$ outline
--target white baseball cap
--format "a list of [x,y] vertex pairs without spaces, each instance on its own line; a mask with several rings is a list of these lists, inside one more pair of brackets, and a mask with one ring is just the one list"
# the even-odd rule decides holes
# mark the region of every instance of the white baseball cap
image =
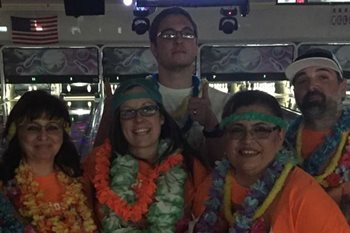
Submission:
[[311,49],[307,51],[303,54],[296,58],[296,60],[287,67],[285,73],[287,78],[293,83],[295,77],[297,73],[306,68],[313,66],[318,66],[331,69],[339,73],[340,76],[343,80],[343,72],[341,67],[337,59],[334,54],[327,50],[316,48],[318,49]]

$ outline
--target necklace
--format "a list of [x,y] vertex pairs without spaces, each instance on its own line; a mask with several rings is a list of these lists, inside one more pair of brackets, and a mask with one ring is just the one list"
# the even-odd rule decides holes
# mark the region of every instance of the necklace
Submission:
[[[102,222],[104,232],[174,232],[176,223],[181,218],[184,204],[184,191],[183,187],[186,179],[186,174],[182,166],[183,157],[179,154],[171,155],[157,167],[153,171],[148,178],[141,180],[139,178],[138,161],[132,155],[116,155],[110,165],[111,149],[111,144],[107,142],[93,152],[96,157],[96,176],[94,180],[95,187],[97,191],[97,198],[101,204],[105,205],[105,217]],[[161,140],[160,144],[164,144]],[[164,147],[160,145],[160,148]]]
[[[200,79],[196,76],[192,76],[192,91],[191,95],[192,97],[196,97],[199,95],[199,91]],[[183,100],[181,104],[175,112],[176,112],[176,115],[184,115],[187,111],[188,102],[188,98]],[[192,117],[188,116],[186,121],[182,128],[181,129],[182,132],[185,133],[190,129],[193,123]],[[159,78],[159,74],[154,74],[153,73],[152,78],[156,83],[158,85]],[[177,111],[180,110],[182,111]],[[171,114],[172,115],[175,113]]]
[[[350,109],[346,109],[338,120],[336,124],[333,128],[330,134],[325,138],[324,143],[317,148],[315,150],[309,157],[302,162],[302,166],[304,170],[313,176],[317,176],[321,173],[321,169],[325,167],[330,158],[333,154],[335,150],[339,147],[339,143],[341,140],[342,134],[346,132],[350,127]],[[303,117],[301,116],[292,123],[288,129],[286,137],[286,141],[290,143],[293,147],[298,149],[299,151],[297,156],[301,157],[301,146],[300,144],[300,149],[297,148],[297,133],[301,134],[299,129],[303,121]],[[301,139],[299,134],[299,140],[301,144]]]
[[[287,178],[290,172],[295,165],[294,161],[290,161],[290,155],[287,151],[283,150],[277,154],[276,158],[266,170],[260,179],[250,186],[249,192],[242,205],[242,210],[238,210],[233,214],[231,211],[231,194],[232,176],[229,172],[230,168],[229,161],[225,160],[218,163],[213,173],[213,183],[212,188],[209,193],[209,198],[206,204],[206,209],[198,223],[198,228],[200,232],[212,232],[218,219],[218,213],[222,205],[224,205],[224,214],[226,219],[231,226],[229,232],[232,233],[258,232],[251,229],[261,229],[261,227],[256,227],[255,223],[261,224],[261,222],[257,221],[265,212],[278,194],[282,189]],[[222,199],[224,199],[224,203],[222,203]]]
[[81,183],[76,179],[72,178],[61,172],[56,173],[59,181],[65,188],[60,204],[61,208],[58,210],[50,207],[50,204],[43,200],[43,193],[38,188],[38,183],[34,180],[32,171],[27,163],[21,162],[19,166],[16,170],[15,180],[20,192],[20,201],[19,212],[24,218],[28,218],[31,224],[41,232],[46,233],[59,232],[94,232],[96,228],[93,220],[91,211],[86,204],[86,197],[83,195]]
[[348,139],[348,130],[350,127],[350,110],[346,109],[332,130],[331,134],[326,137],[323,144],[317,148],[315,150],[307,159],[303,161],[301,152],[302,144],[303,117],[299,117],[296,121],[292,123],[287,132],[286,141],[296,148],[299,161],[302,165],[303,169],[315,177],[320,184],[324,187],[334,187],[350,179],[349,147],[350,143]]

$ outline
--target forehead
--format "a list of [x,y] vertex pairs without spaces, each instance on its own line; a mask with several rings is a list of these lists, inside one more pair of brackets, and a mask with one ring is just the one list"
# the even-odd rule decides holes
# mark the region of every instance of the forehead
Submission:
[[193,26],[188,18],[182,15],[169,15],[163,19],[159,25],[159,27],[158,31],[162,31],[166,29],[170,29],[181,30],[187,27],[188,28],[194,29]]
[[234,112],[235,114],[251,112],[258,112],[270,115],[274,115],[269,108],[263,105],[255,104],[247,106],[243,106],[239,108]]
[[29,123],[34,123],[43,124],[51,122],[58,122],[61,120],[57,118],[50,118],[47,116],[44,115],[38,118],[32,119],[33,120],[26,118],[23,122],[24,124]]
[[300,71],[295,75],[295,79],[301,76],[308,76],[317,73],[327,73],[331,76],[337,77],[337,72],[332,69],[320,66],[312,66],[305,68]]
[[121,105],[121,109],[126,108],[133,107],[137,108],[138,107],[146,106],[144,105],[156,104],[156,102],[149,98],[141,98],[139,99],[131,99],[126,101],[122,104]]

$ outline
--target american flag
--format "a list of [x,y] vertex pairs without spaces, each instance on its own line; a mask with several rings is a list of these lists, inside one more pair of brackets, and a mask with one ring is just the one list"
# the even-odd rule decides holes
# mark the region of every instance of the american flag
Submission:
[[47,44],[58,43],[58,23],[57,16],[44,17],[38,18],[31,18],[15,17],[11,16],[12,30],[12,39],[13,43],[27,44],[42,45]]

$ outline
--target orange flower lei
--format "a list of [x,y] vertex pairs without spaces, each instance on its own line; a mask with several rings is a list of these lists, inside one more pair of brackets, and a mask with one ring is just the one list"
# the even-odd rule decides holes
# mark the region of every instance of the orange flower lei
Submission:
[[131,221],[135,223],[139,222],[142,218],[142,216],[148,212],[148,209],[153,200],[154,195],[157,187],[155,181],[161,173],[166,172],[173,167],[182,163],[183,159],[182,155],[178,154],[170,157],[159,165],[148,178],[134,188],[134,193],[135,191],[137,202],[130,204],[115,193],[110,187],[109,182],[110,182],[109,175],[111,151],[111,147],[110,143],[104,143],[95,153],[96,161],[95,170],[96,174],[93,181],[97,192],[97,198],[101,204],[105,204],[116,213],[119,217],[125,221]]
[[18,186],[21,191],[20,201],[21,205],[19,211],[22,216],[30,219],[32,225],[42,233],[48,233],[55,232],[59,233],[63,232],[86,233],[94,232],[96,229],[92,216],[91,210],[86,206],[86,198],[83,194],[82,190],[82,186],[78,179],[71,178],[62,172],[58,172],[57,175],[58,180],[62,183],[65,188],[60,204],[61,206],[61,210],[55,210],[48,205],[50,204],[43,200],[43,193],[38,188],[38,183],[33,178],[33,174],[28,165],[23,162],[20,165],[16,170],[16,174],[15,178]]

